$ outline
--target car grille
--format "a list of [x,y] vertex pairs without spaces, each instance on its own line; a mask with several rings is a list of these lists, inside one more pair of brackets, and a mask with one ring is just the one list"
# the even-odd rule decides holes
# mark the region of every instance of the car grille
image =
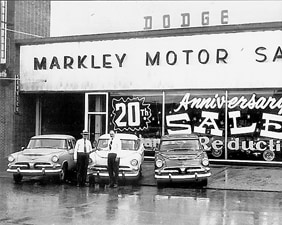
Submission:
[[50,163],[40,162],[39,163],[35,163],[34,166],[35,169],[48,168],[53,167]]
[[[95,165],[93,168],[93,170],[99,171],[103,171],[107,170],[107,166],[105,165]],[[119,171],[128,170],[131,168],[128,166],[121,166],[123,165],[119,166]]]
[[28,162],[16,162],[18,163],[14,163],[16,164],[11,167],[17,168],[24,169],[30,169],[30,166]]
[[170,167],[168,168],[164,168],[162,172],[162,174],[169,174],[173,175],[186,174],[184,175],[194,174],[195,172],[200,173],[205,173],[205,169],[204,171],[201,167]]
[[29,169],[33,168],[36,169],[49,168],[53,168],[53,167],[50,163],[42,162],[38,162],[33,165],[28,162],[18,162],[16,163],[10,167],[14,169],[16,168],[17,170],[17,168],[22,169]]

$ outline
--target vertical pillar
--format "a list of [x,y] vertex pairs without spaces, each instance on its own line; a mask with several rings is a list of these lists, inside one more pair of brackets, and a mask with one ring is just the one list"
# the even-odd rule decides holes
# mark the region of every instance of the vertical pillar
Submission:
[[88,130],[89,123],[88,118],[89,110],[88,106],[89,104],[88,99],[88,95],[89,94],[85,93],[85,114],[84,118],[85,116],[84,125],[84,129],[87,129]]
[[225,160],[227,160],[228,156],[227,158],[228,147],[227,149],[228,137],[228,91],[226,91],[225,98]]
[[162,137],[165,133],[165,93],[163,90],[162,108]]
[[36,98],[36,113],[35,132],[36,135],[40,135],[41,133],[42,116],[42,109],[41,98],[42,97],[38,96]]

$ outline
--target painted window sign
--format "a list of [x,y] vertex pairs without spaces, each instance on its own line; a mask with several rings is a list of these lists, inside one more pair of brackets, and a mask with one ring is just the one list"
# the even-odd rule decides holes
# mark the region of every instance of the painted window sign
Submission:
[[[278,110],[277,114],[262,113],[262,119],[264,122],[263,127],[260,131],[260,135],[265,137],[282,139],[282,98],[277,99],[273,97],[259,97],[255,94],[252,94],[250,98],[243,96],[230,98],[227,103],[228,110],[228,118],[232,121],[233,127],[230,128],[230,134],[233,135],[237,134],[254,133],[257,127],[258,123],[253,123],[249,126],[239,126],[238,121],[241,117],[241,110],[245,109],[254,110],[252,109],[261,110],[268,108],[273,110],[277,109]],[[198,125],[194,125],[194,132],[205,134],[206,130],[204,127],[211,127],[211,134],[217,136],[223,136],[223,131],[219,129],[216,122],[219,118],[219,112],[212,112],[208,110],[217,108],[220,109],[224,108],[226,103],[225,96],[219,96],[217,93],[214,97],[202,98],[191,98],[188,92],[181,101],[178,108],[174,109],[175,113],[179,112],[182,108],[186,111],[193,108],[202,110],[201,116],[203,121]],[[170,127],[174,120],[184,120],[190,122],[189,113],[183,113],[179,114],[170,115],[166,117],[168,127]],[[185,132],[185,130],[191,134],[192,130],[191,125],[188,123],[179,125],[180,127],[186,128],[179,132]],[[169,129],[168,133],[173,133],[176,131]],[[250,114],[247,119],[250,119]]]
[[142,136],[147,148],[152,148],[156,147],[153,143],[158,143],[162,133],[166,134],[185,133],[195,133],[200,136],[202,144],[211,158],[222,159],[257,160],[278,161],[282,160],[281,150],[282,128],[282,93],[278,90],[260,90],[253,92],[246,90],[234,91],[214,90],[175,91],[166,91],[163,97],[162,93],[143,92],[121,93],[113,93],[110,99],[110,129],[114,129],[118,132],[128,132],[137,134]]
[[[227,103],[225,93],[220,94],[198,95],[196,96],[190,93],[178,94],[178,104],[175,96],[172,104],[166,104],[166,132],[170,134],[175,133],[196,133],[201,136],[202,143],[207,150],[211,153],[214,158],[224,157],[225,141],[225,133],[227,136],[227,142],[228,158],[242,158],[242,154],[237,155],[240,153],[258,156],[262,156],[264,160],[272,160],[280,154],[281,147],[280,140],[282,137],[282,98],[278,95],[274,96],[260,95],[254,93],[236,94],[228,93]],[[224,110],[227,105],[227,111]]]
[[145,98],[140,98],[136,97],[130,98],[124,98],[122,97],[118,99],[113,98],[112,101],[112,124],[114,125],[114,129],[120,131],[141,131],[148,128],[149,123],[151,122],[150,119],[152,115],[150,107],[150,104],[146,104],[145,102]]

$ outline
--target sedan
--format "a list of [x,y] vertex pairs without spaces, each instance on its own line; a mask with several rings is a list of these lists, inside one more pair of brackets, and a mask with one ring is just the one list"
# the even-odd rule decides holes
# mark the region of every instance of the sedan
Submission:
[[[128,181],[138,182],[142,175],[142,165],[144,161],[144,147],[141,141],[136,135],[123,133],[119,133],[114,136],[121,140],[121,154],[119,155],[120,159],[119,170],[119,180]],[[97,182],[100,183],[107,183],[109,179],[109,176],[107,168],[107,162],[109,150],[110,134],[103,134],[98,140],[97,147],[94,152],[90,153],[90,160],[88,168],[89,183]]]
[[155,178],[159,187],[161,185],[168,182],[198,182],[205,186],[206,186],[208,182],[208,178],[211,174],[209,166],[209,161],[208,157],[201,144],[198,136],[193,134],[176,134],[172,135],[166,135],[161,138],[159,147],[156,153],[155,158]]
[[74,161],[74,157],[75,137],[68,135],[59,135],[51,134],[49,135],[40,135],[32,137],[29,142],[26,148],[22,148],[22,150],[18,152],[12,154],[8,156],[8,167],[7,172],[12,173],[14,181],[18,183],[22,181],[23,176],[52,176],[56,177],[58,181],[65,181],[69,172],[75,170],[76,165]]

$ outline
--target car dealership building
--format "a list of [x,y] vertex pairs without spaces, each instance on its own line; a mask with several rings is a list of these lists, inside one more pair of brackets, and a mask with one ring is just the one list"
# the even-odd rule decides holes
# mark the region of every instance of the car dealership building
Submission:
[[[170,14],[162,15],[162,29],[153,29],[153,16],[144,16],[144,30],[54,37],[19,41],[17,46],[19,54],[18,89],[16,94],[17,110],[20,115],[30,115],[21,117],[28,131],[34,129],[34,134],[61,133],[70,134],[79,139],[81,130],[85,128],[89,130],[91,141],[97,140],[100,135],[113,129],[117,132],[125,132],[134,133],[143,137],[146,148],[155,148],[162,135],[178,133],[195,133],[200,136],[203,145],[213,160],[243,160],[276,163],[282,160],[281,148],[282,140],[282,21],[255,21],[237,24],[231,23],[232,9],[224,8],[219,11],[220,19],[217,24],[211,24],[211,16],[209,12],[201,12],[201,25],[192,27],[189,13],[180,14],[181,21],[179,27],[172,26]],[[27,139],[28,134],[20,134]]]

